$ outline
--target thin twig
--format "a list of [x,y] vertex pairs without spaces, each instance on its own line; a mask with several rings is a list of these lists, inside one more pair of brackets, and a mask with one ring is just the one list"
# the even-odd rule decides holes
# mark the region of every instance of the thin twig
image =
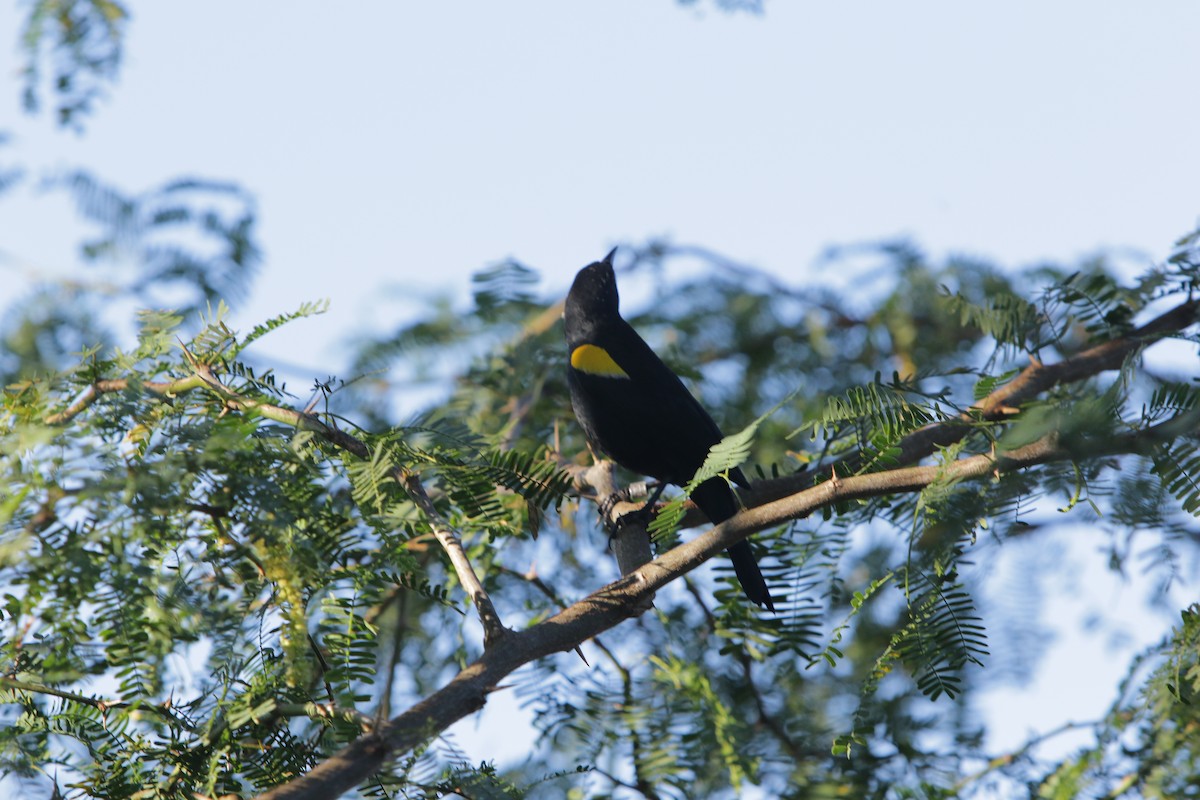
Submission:
[[[788,734],[784,726],[768,711],[765,698],[759,690],[753,676],[753,660],[744,648],[730,648],[743,670],[744,683],[753,698],[760,722],[776,739],[780,745],[797,761],[817,755],[814,751],[804,751]],[[684,579],[685,587],[705,617],[710,631],[715,631],[718,622],[701,593],[691,580]]]
[[448,556],[461,584],[476,606],[484,632],[484,645],[486,649],[502,639],[509,631],[504,627],[494,606],[463,549],[461,538],[437,510],[416,473],[406,469],[397,468],[394,476],[425,515],[435,536]]
[[373,730],[377,723],[376,719],[352,708],[340,707],[332,703],[322,703],[308,702],[306,703],[278,704],[273,711],[284,717],[306,717],[314,720],[325,719],[331,720],[338,719],[351,723],[359,727],[365,732]]
[[1051,739],[1072,731],[1084,729],[1096,729],[1103,721],[1094,721],[1081,723],[1068,721],[1055,728],[1031,738],[1014,750],[991,758],[984,767],[974,773],[964,777],[954,784],[951,792],[956,795],[972,783],[980,780],[996,770],[1006,767],[1027,756],[1032,750]]
[[119,711],[136,706],[139,711],[148,711],[161,717],[169,724],[178,726],[193,732],[196,726],[172,712],[169,706],[164,704],[148,704],[141,702],[111,701],[70,692],[46,685],[20,680],[5,676],[0,676],[0,687],[12,690],[55,697],[94,708],[104,713],[113,710]]

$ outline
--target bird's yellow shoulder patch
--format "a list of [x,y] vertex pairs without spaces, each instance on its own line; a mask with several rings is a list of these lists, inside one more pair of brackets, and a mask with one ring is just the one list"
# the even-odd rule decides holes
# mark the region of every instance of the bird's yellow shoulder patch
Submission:
[[573,350],[570,357],[570,363],[573,368],[582,372],[603,377],[628,378],[628,374],[621,368],[606,350],[598,346],[590,344],[583,344]]

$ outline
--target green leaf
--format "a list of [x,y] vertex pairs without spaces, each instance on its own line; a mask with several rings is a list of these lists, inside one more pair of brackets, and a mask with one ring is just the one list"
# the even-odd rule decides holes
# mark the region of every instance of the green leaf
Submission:
[[330,306],[330,302],[327,298],[319,301],[302,303],[298,309],[294,311],[278,315],[256,326],[231,349],[230,357],[235,357],[247,348],[253,342],[293,321],[326,313]]

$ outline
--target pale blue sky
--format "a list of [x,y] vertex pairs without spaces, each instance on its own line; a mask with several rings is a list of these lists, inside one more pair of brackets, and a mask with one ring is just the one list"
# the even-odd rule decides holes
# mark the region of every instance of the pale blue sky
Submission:
[[[1045,259],[1071,260],[1105,247],[1127,247],[1158,259],[1200,216],[1200,115],[1194,98],[1200,69],[1200,2],[1016,2],[810,3],[775,0],[760,17],[681,7],[667,0],[484,2],[133,2],[126,64],[119,84],[80,136],[19,112],[14,3],[0,8],[0,127],[16,137],[0,156],[40,171],[81,164],[132,192],[183,174],[237,180],[258,197],[266,261],[252,298],[234,317],[243,328],[312,299],[331,298],[332,311],[258,347],[259,356],[310,364],[319,378],[341,370],[339,342],[365,326],[387,330],[413,308],[379,291],[384,284],[467,295],[472,271],[512,255],[542,271],[551,287],[564,288],[575,270],[616,243],[665,233],[680,242],[703,244],[800,282],[837,279],[813,271],[828,245],[905,235],[935,255],[970,253],[1015,266]],[[23,191],[0,198],[0,236],[6,280],[29,271],[68,276],[80,269],[62,225],[73,213],[62,198]],[[1054,706],[1066,693],[1053,688],[1005,699],[994,711],[1026,702],[1002,743],[1065,718],[1099,713]],[[1124,659],[1112,659],[1117,669],[1086,694],[1103,707]],[[1079,659],[1081,644],[1054,652]]]
[[[15,154],[34,166],[85,164],[129,190],[147,188],[181,173],[237,179],[258,196],[267,262],[250,306],[236,310],[246,324],[318,297],[334,301],[330,317],[304,326],[313,343],[330,342],[369,319],[387,327],[397,308],[377,301],[380,282],[466,291],[469,273],[510,254],[542,270],[552,285],[565,287],[573,271],[614,244],[660,234],[709,246],[803,282],[827,245],[906,234],[933,253],[966,252],[1017,265],[1044,258],[1071,259],[1104,246],[1132,247],[1158,257],[1197,220],[1196,179],[1200,172],[1194,87],[1199,68],[1200,3],[1016,2],[1000,6],[956,2],[823,4],[775,1],[761,17],[684,8],[666,0],[392,3],[224,2],[134,4],[122,81],[80,137],[19,113],[16,81],[0,94],[0,126],[16,133]],[[0,209],[22,221],[7,247],[22,258],[58,270],[72,270],[70,242],[47,243],[49,201],[32,212],[10,198]],[[18,17],[9,5],[0,10],[0,32],[11,33]],[[16,74],[10,45],[0,75]],[[314,361],[334,360],[338,350],[328,347]]]

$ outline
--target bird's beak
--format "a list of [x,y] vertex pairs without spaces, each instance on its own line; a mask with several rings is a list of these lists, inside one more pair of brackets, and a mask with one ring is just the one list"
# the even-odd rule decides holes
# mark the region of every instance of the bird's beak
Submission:
[[614,247],[604,258],[602,261],[607,264],[611,266],[612,264],[613,258],[618,248]]

